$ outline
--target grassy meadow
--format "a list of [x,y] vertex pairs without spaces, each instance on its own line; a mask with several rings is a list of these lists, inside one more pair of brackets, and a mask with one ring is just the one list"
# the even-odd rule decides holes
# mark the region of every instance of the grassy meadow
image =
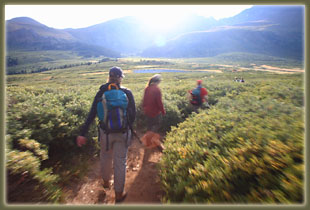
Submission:
[[[161,120],[161,131],[167,135],[164,140],[165,148],[159,167],[162,187],[165,193],[162,202],[167,203],[240,204],[300,204],[304,202],[304,99],[303,68],[300,64],[270,57],[262,59],[245,59],[246,55],[240,55],[240,61],[229,58],[231,56],[210,58],[177,59],[121,58],[115,60],[100,58],[79,60],[76,55],[69,55],[59,63],[54,63],[45,59],[42,53],[42,59],[36,62],[50,70],[29,74],[6,75],[7,124],[6,149],[7,184],[8,189],[7,198],[8,203],[36,203],[40,202],[55,203],[62,203],[62,186],[69,182],[80,179],[87,171],[87,160],[99,154],[96,123],[92,124],[87,137],[94,141],[88,141],[86,147],[78,148],[75,144],[75,138],[79,133],[79,129],[86,118],[93,99],[101,84],[106,82],[109,69],[113,66],[120,66],[126,74],[122,85],[132,90],[137,105],[137,118],[134,126],[136,130],[145,131],[145,120],[140,106],[144,88],[152,73],[133,73],[138,69],[170,69],[190,71],[192,72],[162,73],[163,80],[160,86],[163,96],[163,102],[167,113]],[[195,87],[197,79],[201,79],[209,92],[210,109],[202,108],[196,114],[188,102],[187,91]],[[10,67],[12,71],[20,71],[23,67],[28,72],[37,68],[27,62],[23,65],[20,57],[20,65]],[[245,83],[234,82],[234,77],[244,77]],[[29,196],[29,189],[34,193]],[[70,65],[84,63],[86,65]]]

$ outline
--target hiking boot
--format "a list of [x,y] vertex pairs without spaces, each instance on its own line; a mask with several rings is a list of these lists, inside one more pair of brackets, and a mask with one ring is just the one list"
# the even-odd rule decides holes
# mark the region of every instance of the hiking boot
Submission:
[[115,192],[115,203],[121,203],[126,198],[127,194],[126,192]]
[[110,187],[110,181],[103,181],[103,187],[109,189]]
[[104,203],[106,196],[107,195],[105,190],[104,189],[100,189],[99,191],[98,198],[98,203]]

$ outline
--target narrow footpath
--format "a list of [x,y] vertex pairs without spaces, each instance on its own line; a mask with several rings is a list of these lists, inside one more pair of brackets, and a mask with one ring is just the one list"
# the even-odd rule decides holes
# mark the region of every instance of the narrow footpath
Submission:
[[[160,187],[160,183],[157,166],[162,154],[157,148],[153,149],[147,149],[135,139],[129,148],[127,162],[127,169],[125,187],[125,191],[128,193],[126,199],[121,203],[122,205],[147,204],[160,204],[163,192]],[[65,200],[65,204],[70,205],[88,205],[92,204],[103,205],[105,204],[110,205],[114,205],[114,188],[113,183],[111,189],[103,189],[100,174],[100,162],[99,157],[90,160],[90,168],[88,173],[80,183],[74,183],[70,186],[66,186],[64,190],[66,195]]]

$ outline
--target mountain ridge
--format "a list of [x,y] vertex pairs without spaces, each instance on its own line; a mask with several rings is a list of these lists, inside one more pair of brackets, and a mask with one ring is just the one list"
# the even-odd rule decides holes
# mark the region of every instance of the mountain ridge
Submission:
[[[267,55],[291,58],[303,60],[303,47],[304,39],[303,35],[304,25],[304,9],[295,6],[291,7],[275,6],[256,6],[247,9],[233,17],[220,20],[217,26],[207,31],[191,32],[178,37],[164,47],[159,47],[153,46],[143,51],[141,56],[152,57],[169,57],[173,58],[214,56],[220,53],[235,52],[263,53]],[[197,39],[197,34],[207,33],[212,32],[217,35],[209,38],[201,39]],[[234,35],[234,40],[227,36],[235,33],[236,29],[241,33]],[[255,37],[247,37],[246,34],[253,34]],[[239,49],[244,45],[248,47],[244,49]],[[225,39],[230,39],[231,42],[225,42]],[[179,44],[173,44],[178,40]],[[218,44],[212,46],[212,42]],[[283,13],[284,10],[290,14]],[[269,11],[262,11],[267,8]],[[205,46],[203,50],[201,45]]]
[[131,56],[162,57],[174,57],[172,58],[214,56],[220,53],[238,52],[263,53],[267,55],[303,59],[304,27],[304,9],[300,6],[254,6],[232,17],[218,20],[195,15],[187,16],[175,30],[167,31],[163,32],[159,31],[151,31],[137,18],[130,16],[114,19],[97,24],[88,27],[76,29],[56,29],[48,27],[31,18],[23,17],[16,18],[6,21],[7,45],[9,49],[41,49],[45,50],[60,49],[68,49],[72,48],[76,50],[83,48],[85,53],[87,51],[91,52],[96,48],[96,53],[90,53],[90,56],[94,56],[103,55],[109,57]]
[[79,55],[82,55],[87,57],[105,55],[109,57],[120,57],[120,54],[117,52],[103,47],[81,42],[70,34],[64,30],[51,28],[31,18],[27,17],[19,17],[6,21],[6,42],[8,51],[15,50],[70,50],[78,52]]

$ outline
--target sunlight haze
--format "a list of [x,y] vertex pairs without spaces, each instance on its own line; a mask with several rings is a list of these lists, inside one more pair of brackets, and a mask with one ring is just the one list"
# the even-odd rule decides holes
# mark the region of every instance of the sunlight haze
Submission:
[[126,16],[136,16],[149,23],[153,26],[153,29],[165,30],[170,27],[175,25],[178,21],[186,15],[193,14],[205,17],[212,17],[216,19],[219,19],[236,15],[246,9],[251,7],[251,5],[171,5],[5,5],[5,19],[8,20],[17,17],[29,17],[49,27],[60,29],[69,28],[81,28],[90,26],[104,22],[109,20]]

